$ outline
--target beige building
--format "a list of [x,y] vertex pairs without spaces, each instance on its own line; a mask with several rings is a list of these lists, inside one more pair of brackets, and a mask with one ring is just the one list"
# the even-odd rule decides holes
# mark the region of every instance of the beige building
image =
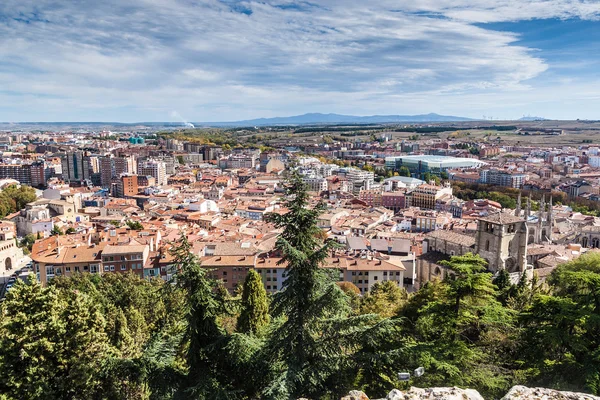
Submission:
[[20,267],[20,262],[23,257],[23,250],[17,246],[15,240],[15,233],[16,229],[15,224],[8,222],[0,222],[0,281],[4,277],[8,276],[14,273],[14,271]]
[[406,195],[406,207],[418,207],[422,209],[436,209],[436,200],[437,200],[447,195],[452,195],[452,186],[438,186],[426,184],[422,184],[413,190]]

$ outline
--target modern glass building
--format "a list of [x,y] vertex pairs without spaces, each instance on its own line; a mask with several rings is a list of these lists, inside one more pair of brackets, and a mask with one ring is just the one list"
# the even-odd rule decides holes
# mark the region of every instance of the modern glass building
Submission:
[[427,172],[438,175],[443,171],[450,169],[461,168],[478,168],[487,164],[478,159],[443,156],[427,155],[409,155],[405,156],[385,157],[385,165],[387,169],[398,170],[403,166],[407,167],[414,176],[418,177]]

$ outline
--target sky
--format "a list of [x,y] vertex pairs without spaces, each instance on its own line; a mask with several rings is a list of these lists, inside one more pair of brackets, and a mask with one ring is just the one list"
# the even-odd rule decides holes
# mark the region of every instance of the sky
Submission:
[[217,0],[1,0],[0,5],[0,122],[36,121],[190,122],[229,121],[315,112],[360,115],[437,113],[475,118],[516,119],[526,115],[557,119],[600,119],[600,0],[271,0],[251,1]]

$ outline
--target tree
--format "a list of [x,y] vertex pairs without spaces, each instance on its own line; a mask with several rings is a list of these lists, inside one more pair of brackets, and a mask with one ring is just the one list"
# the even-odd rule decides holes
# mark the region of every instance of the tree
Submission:
[[65,232],[66,235],[67,233],[67,235],[75,233],[76,231],[73,227],[69,227]]
[[27,249],[28,252],[31,252],[33,244],[34,244],[36,240],[36,236],[32,234],[28,234],[22,238],[19,245],[24,249]]
[[37,196],[34,189],[32,187],[24,185],[10,185],[2,190],[0,193],[0,218],[3,218],[7,215],[23,209],[25,205],[36,200]]
[[514,334],[513,313],[505,308],[497,301],[495,288],[491,281],[491,274],[485,270],[486,261],[480,257],[469,253],[464,255],[451,257],[449,261],[442,262],[450,272],[443,281],[428,284],[410,299],[399,315],[405,317],[404,326],[406,331],[416,342],[409,355],[413,365],[423,366],[428,372],[418,383],[425,385],[454,385],[475,387],[484,393],[495,396],[507,389],[511,382],[511,371],[504,367],[512,361],[512,357],[516,357],[507,338]]
[[399,174],[399,176],[408,177],[412,176],[411,175],[411,173],[408,167],[404,166],[401,166],[398,172]]
[[408,295],[406,291],[398,286],[396,282],[387,280],[389,281],[378,282],[372,286],[370,292],[362,298],[360,309],[361,313],[366,314],[376,314],[384,318],[392,317],[397,314],[398,310],[408,298]]
[[228,385],[229,380],[226,373],[219,368],[222,364],[219,359],[219,352],[225,344],[225,334],[218,322],[219,315],[224,306],[220,297],[217,293],[217,282],[208,277],[207,270],[201,267],[199,259],[192,251],[191,246],[186,236],[182,232],[178,246],[172,249],[172,253],[176,261],[177,276],[176,281],[179,288],[184,291],[186,298],[185,314],[187,323],[185,338],[187,345],[186,359],[188,371],[182,395],[188,398],[201,398],[226,399],[231,398],[232,394]]
[[138,231],[143,230],[144,228],[143,224],[138,221],[130,220],[126,223],[130,229]]
[[63,231],[56,225],[54,225],[51,231],[51,235],[55,236],[64,235]]
[[242,300],[241,304],[242,310],[237,323],[237,330],[244,333],[253,334],[259,333],[263,328],[269,324],[270,318],[268,311],[268,304],[267,295],[260,275],[254,270],[250,270],[245,280],[243,287]]
[[533,383],[568,389],[578,390],[582,388],[595,394],[600,394],[600,338],[598,334],[600,330],[600,254],[589,253],[556,268],[548,280],[551,293],[538,293],[534,296],[532,304],[522,315],[522,322],[525,327],[522,337],[521,353],[525,361],[535,373]]
[[0,323],[0,393],[5,393],[14,398],[41,399],[69,399],[92,398],[101,385],[97,375],[108,355],[108,344],[104,329],[104,321],[95,304],[84,294],[80,292],[61,293],[54,287],[44,288],[32,278],[27,284],[18,282],[8,294],[4,303]]
[[183,155],[178,155],[177,158],[179,164],[181,165],[185,165],[185,161]]
[[313,207],[309,206],[309,196],[305,185],[298,173],[292,173],[286,185],[284,206],[290,211],[283,214],[269,214],[266,220],[283,229],[274,247],[283,256],[278,264],[286,266],[283,287],[273,298],[273,316],[281,321],[270,337],[267,346],[273,376],[263,394],[263,398],[282,399],[303,397],[318,398],[332,398],[348,391],[363,365],[371,366],[372,358],[366,354],[371,350],[362,342],[379,336],[385,324],[377,325],[378,317],[373,315],[352,318],[348,298],[336,283],[340,271],[331,271],[321,267],[326,257],[338,245],[330,240],[324,241],[316,220],[325,207],[320,203]]

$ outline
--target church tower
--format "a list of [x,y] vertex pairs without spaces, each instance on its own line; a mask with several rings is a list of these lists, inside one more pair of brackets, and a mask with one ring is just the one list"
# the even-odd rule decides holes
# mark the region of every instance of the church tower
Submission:
[[478,229],[476,234],[475,249],[475,253],[487,260],[488,264],[488,269],[493,273],[505,269],[509,272],[524,272],[527,264],[527,244],[528,230],[526,222],[523,218],[501,212],[478,219]]

